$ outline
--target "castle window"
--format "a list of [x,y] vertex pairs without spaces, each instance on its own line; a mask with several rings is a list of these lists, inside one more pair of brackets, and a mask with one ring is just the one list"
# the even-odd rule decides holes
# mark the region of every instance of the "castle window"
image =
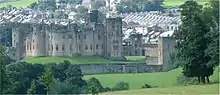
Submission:
[[92,51],[92,45],[91,43],[90,48]]
[[101,48],[104,49],[104,45],[102,43]]
[[99,47],[97,43],[96,45],[96,49],[99,49]]
[[56,51],[58,51],[58,45],[56,45]]
[[85,43],[85,50],[88,50],[88,47]]
[[65,39],[65,35],[64,34],[63,39]]
[[70,43],[70,50],[72,50],[72,45]]
[[33,51],[35,48],[33,44],[33,46]]
[[99,36],[98,34],[98,40],[102,39],[101,38],[100,34]]
[[62,46],[62,51],[66,50],[65,49],[65,46],[63,44]]
[[68,35],[68,39],[72,39],[72,35]]
[[118,37],[120,33],[119,32],[118,30],[116,33],[116,34]]
[[171,26],[171,30],[173,30],[173,26]]
[[50,51],[50,45],[48,45],[48,51]]
[[30,51],[31,49],[31,42],[30,44]]
[[166,28],[169,30],[169,27]]
[[51,45],[51,48],[53,52],[53,45]]
[[80,35],[79,34],[78,39],[80,39]]
[[84,34],[84,39],[86,39],[86,34]]

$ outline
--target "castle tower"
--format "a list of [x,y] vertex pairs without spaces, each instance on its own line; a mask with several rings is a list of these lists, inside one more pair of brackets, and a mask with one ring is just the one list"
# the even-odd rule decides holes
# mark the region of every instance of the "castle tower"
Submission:
[[11,23],[13,27],[12,30],[12,47],[16,48],[15,49],[15,51],[14,56],[15,60],[22,60],[25,56],[25,52],[24,37],[25,39],[24,31],[22,29],[23,26],[21,24],[17,23]]
[[160,37],[158,40],[158,46],[159,52],[158,61],[158,65],[163,65],[163,71],[168,71],[172,69],[173,69],[174,66],[176,61],[176,49],[175,47],[176,43],[176,39],[173,37]]
[[122,59],[122,34],[123,36],[122,31],[122,18],[118,18],[119,17],[115,18],[107,18],[106,21],[106,28],[105,37],[106,35],[105,39],[106,37],[105,44],[105,55],[107,58],[118,59]]
[[33,37],[32,41],[32,45],[30,46],[32,49],[32,56],[45,56],[47,55],[46,48],[46,34],[44,24],[34,24],[33,26],[33,30],[32,39]]

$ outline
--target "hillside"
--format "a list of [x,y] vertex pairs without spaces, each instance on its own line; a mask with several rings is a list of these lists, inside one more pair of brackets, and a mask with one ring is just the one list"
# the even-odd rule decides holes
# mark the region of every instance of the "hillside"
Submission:
[[[180,6],[178,5],[185,4],[183,3],[187,0],[164,0],[164,6],[167,7]],[[208,3],[209,0],[196,0],[199,4],[204,5],[204,4]]]
[[[0,7],[5,7],[3,6],[11,5],[15,7],[20,8],[20,7],[25,8],[29,5],[34,2],[38,2],[38,0],[17,0],[19,1],[10,2],[6,2],[0,3]],[[173,6],[178,6],[184,3],[185,0],[165,0],[164,5],[166,7],[167,7],[170,6],[168,7]],[[209,1],[210,0],[196,0],[199,4],[203,4],[203,5]]]
[[[142,85],[147,84],[149,84],[153,86],[158,86],[163,88],[164,87],[169,87],[174,86],[177,79],[177,75],[178,77],[182,71],[182,69],[180,68],[167,72],[150,73],[132,74],[113,74],[95,75],[91,75],[85,76],[85,79],[90,79],[88,78],[94,77],[100,80],[101,84],[105,87],[112,87],[118,82],[126,82],[130,84],[131,89],[140,89]],[[215,81],[215,82],[219,80],[218,77],[219,76],[218,69],[216,69],[214,73],[210,78],[210,81]]]
[[177,95],[203,95],[201,94],[210,95],[219,95],[219,84],[214,84],[208,85],[209,84],[205,85],[198,85],[184,86],[180,86],[165,88],[157,88],[145,89],[133,90],[123,91],[115,92],[111,92],[100,94],[103,95],[149,95],[162,94],[160,95],[164,94],[167,94],[172,95],[170,94]]
[[8,5],[12,5],[13,7],[22,8],[20,7],[25,8],[28,6],[32,3],[34,2],[38,2],[40,0],[18,0],[16,1],[6,2],[0,3],[0,7],[4,7]]

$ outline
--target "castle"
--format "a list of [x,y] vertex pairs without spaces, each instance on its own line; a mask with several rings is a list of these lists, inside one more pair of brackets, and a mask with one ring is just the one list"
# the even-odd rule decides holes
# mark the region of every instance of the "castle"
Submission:
[[69,57],[78,56],[101,56],[110,59],[119,60],[123,59],[122,54],[122,19],[118,17],[112,17],[106,18],[105,23],[97,22],[97,15],[98,11],[93,11],[87,15],[89,15],[88,21],[85,23],[79,23],[75,21],[67,20],[43,20],[43,19],[38,22],[24,22],[26,21],[20,22],[11,22],[5,23],[13,26],[12,31],[12,47],[10,50],[11,53],[9,53],[12,58],[17,60],[21,60],[27,57],[51,56],[65,56]]

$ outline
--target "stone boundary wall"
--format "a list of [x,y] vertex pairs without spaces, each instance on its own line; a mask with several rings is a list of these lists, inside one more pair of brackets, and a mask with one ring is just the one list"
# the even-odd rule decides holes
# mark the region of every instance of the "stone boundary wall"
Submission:
[[116,64],[112,63],[114,64],[78,64],[76,65],[80,66],[81,70],[84,75],[95,74],[114,74],[131,73],[144,73],[149,72],[147,73],[154,72],[162,72],[162,65],[148,65],[145,63],[128,63],[123,64],[115,63]]

